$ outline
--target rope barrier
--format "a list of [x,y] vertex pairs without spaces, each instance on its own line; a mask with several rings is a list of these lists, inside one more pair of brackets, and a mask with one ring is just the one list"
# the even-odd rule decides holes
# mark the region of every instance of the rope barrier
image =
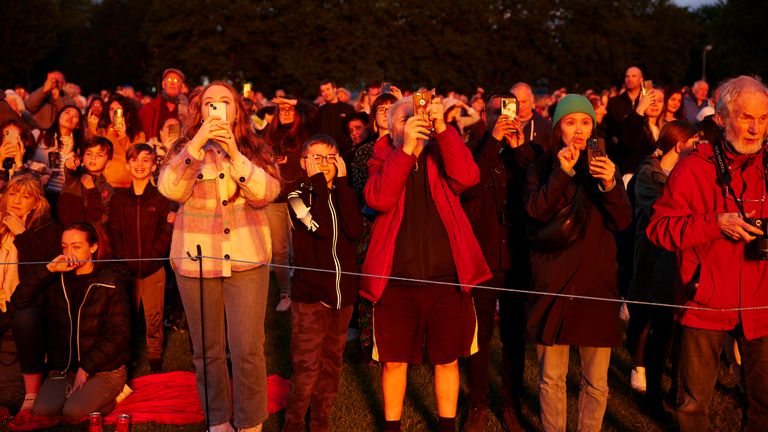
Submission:
[[[617,299],[571,294],[555,293],[481,285],[473,285],[472,289],[482,289],[513,293],[536,295],[595,301],[630,304],[688,310],[715,312],[735,312],[768,310],[768,305],[760,306],[725,308],[715,308],[700,306],[681,305],[616,298]],[[199,258],[248,264],[262,265],[270,267],[294,269],[325,273],[336,273],[335,270],[260,262],[225,258],[201,255],[189,255],[181,257],[155,258],[127,259],[108,259],[84,261],[82,262],[106,263],[113,262],[158,261],[181,260],[187,259],[195,261]],[[421,284],[456,286],[461,284],[450,282],[446,282],[368,274],[357,272],[341,271],[340,273],[346,275],[373,278],[383,278],[391,280]],[[34,265],[47,264],[51,261],[38,261],[34,262],[0,262],[0,265]]]

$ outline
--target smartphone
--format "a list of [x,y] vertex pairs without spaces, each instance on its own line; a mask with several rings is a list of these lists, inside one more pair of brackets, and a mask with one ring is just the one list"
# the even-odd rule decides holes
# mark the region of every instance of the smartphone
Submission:
[[392,85],[390,82],[383,82],[381,88],[381,93],[383,94],[387,93],[391,93],[391,89]]
[[5,171],[10,170],[14,167],[15,163],[15,159],[12,157],[8,157],[3,160],[3,162],[2,166]]
[[8,127],[3,133],[2,142],[4,144],[16,144],[19,142],[20,138],[19,130],[16,127],[12,128]]
[[168,125],[168,135],[169,141],[174,141],[180,137],[180,125],[175,123],[173,124]]
[[510,120],[514,120],[517,116],[518,106],[518,102],[516,97],[502,97],[500,101],[501,115],[509,116]]
[[252,90],[251,83],[244,83],[243,86],[243,95],[247,98],[250,94]]
[[433,93],[429,91],[418,91],[413,94],[414,114],[421,113],[425,111],[427,106],[431,103],[433,97]]
[[653,81],[651,80],[646,80],[644,81],[643,81],[641,90],[643,95],[646,95],[649,91],[653,89]]
[[604,140],[596,138],[591,138],[587,140],[588,161],[594,160],[598,157],[602,157],[606,156]]
[[117,108],[115,109],[114,120],[114,124],[116,127],[125,125],[124,120],[124,116],[123,109],[121,108]]
[[208,104],[208,116],[214,115],[218,116],[222,121],[228,121],[227,116],[226,104],[222,102],[212,102]]

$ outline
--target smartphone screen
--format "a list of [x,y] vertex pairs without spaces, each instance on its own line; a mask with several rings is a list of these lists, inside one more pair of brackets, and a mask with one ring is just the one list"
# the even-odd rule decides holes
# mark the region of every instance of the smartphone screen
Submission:
[[512,97],[505,97],[501,99],[500,104],[501,110],[501,114],[508,116],[512,120],[516,119],[517,113],[517,99]]
[[252,89],[251,84],[252,83],[244,83],[243,86],[243,95],[247,97],[248,97]]
[[212,102],[208,104],[208,114],[209,116],[213,115],[217,116],[224,121],[228,121],[227,116],[226,104],[222,102]]

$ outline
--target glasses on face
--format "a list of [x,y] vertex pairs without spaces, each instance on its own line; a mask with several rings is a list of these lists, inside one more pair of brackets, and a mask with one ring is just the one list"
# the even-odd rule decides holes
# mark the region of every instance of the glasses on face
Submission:
[[329,154],[324,156],[316,154],[312,154],[307,156],[302,157],[302,159],[307,159],[311,156],[315,162],[319,164],[322,163],[329,165],[334,164],[337,158],[338,154]]
[[166,78],[165,77],[165,81],[171,83],[179,83],[180,81],[179,79],[175,77],[170,76]]
[[376,113],[378,115],[383,115],[387,114],[388,110],[389,110],[389,106],[381,106],[377,108]]
[[280,113],[291,113],[295,111],[294,107],[293,106],[290,106],[286,107],[280,107],[279,110]]

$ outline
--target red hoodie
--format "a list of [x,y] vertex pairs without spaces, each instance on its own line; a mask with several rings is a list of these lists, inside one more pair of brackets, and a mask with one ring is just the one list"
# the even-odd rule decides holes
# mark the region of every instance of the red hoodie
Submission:
[[[721,309],[768,306],[768,261],[747,260],[744,255],[746,243],[733,241],[722,234],[717,226],[717,214],[740,212],[730,194],[725,199],[722,188],[718,185],[711,144],[703,143],[690,156],[682,160],[670,174],[663,195],[654,203],[652,216],[646,231],[649,239],[656,245],[676,253],[678,265],[676,283],[678,304]],[[731,184],[737,197],[742,200],[746,214],[755,211],[754,217],[768,217],[768,203],[763,202],[766,192],[762,151],[754,155],[734,155],[726,152],[732,176]],[[678,319],[685,326],[713,330],[732,330],[741,322],[746,339],[753,339],[768,335],[768,309],[760,310],[720,311],[679,310]]]
[[[439,152],[429,152],[427,159],[427,167],[431,193],[437,209],[448,235],[460,285],[466,292],[473,286],[491,278],[491,274],[475,236],[460,203],[459,196],[463,191],[479,182],[480,175],[471,153],[454,129],[448,127],[445,131],[434,136],[429,145],[436,145]],[[391,272],[397,233],[403,217],[406,180],[417,159],[416,155],[408,155],[399,147],[395,148],[379,140],[375,145],[373,157],[368,163],[369,177],[363,193],[368,206],[379,212],[373,227],[372,234],[363,268],[363,274],[373,276],[364,276],[361,283],[361,296],[376,303],[383,293]],[[439,153],[440,157],[432,156]]]

